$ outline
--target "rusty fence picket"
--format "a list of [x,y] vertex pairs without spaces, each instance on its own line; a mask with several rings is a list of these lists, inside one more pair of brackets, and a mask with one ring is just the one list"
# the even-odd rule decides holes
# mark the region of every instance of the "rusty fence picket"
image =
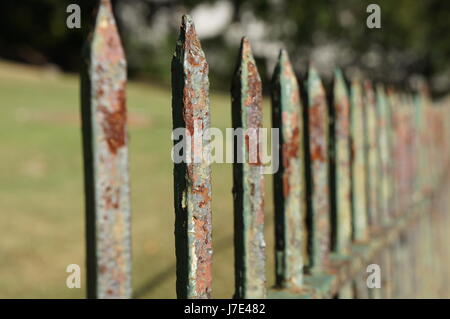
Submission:
[[334,80],[332,104],[334,121],[334,131],[331,136],[332,140],[330,141],[334,146],[335,169],[333,171],[335,181],[333,185],[335,189],[333,193],[335,204],[335,219],[333,224],[335,228],[335,251],[346,254],[350,249],[352,233],[352,206],[351,159],[350,110],[350,102],[346,84],[342,72],[339,70],[335,72]]
[[329,179],[328,144],[329,117],[326,94],[321,80],[318,73],[315,68],[311,66],[309,70],[307,84],[308,104],[307,121],[308,129],[307,133],[308,143],[308,155],[309,171],[310,177],[307,179],[309,188],[308,212],[309,238],[308,248],[309,258],[309,267],[311,271],[315,273],[323,271],[329,265],[330,241],[329,235],[330,231],[330,200],[328,183]]
[[304,230],[303,220],[306,212],[304,166],[304,155],[302,150],[303,140],[302,110],[299,87],[296,77],[286,51],[281,49],[273,76],[272,83],[272,127],[281,129],[278,157],[280,168],[274,175],[275,236],[276,286],[295,290],[302,286],[303,274],[303,248],[304,244],[302,238]]
[[[177,295],[181,298],[211,298],[212,262],[211,183],[211,171],[207,156],[203,151],[207,149],[208,141],[205,134],[197,137],[197,131],[210,129],[210,121],[208,65],[197,36],[192,19],[188,16],[183,16],[180,33],[172,63],[172,110],[174,129],[182,128],[184,134],[183,138],[186,146],[183,154],[183,161],[175,164],[174,173],[175,226],[177,266]],[[173,140],[175,144],[179,143],[180,135]]]
[[365,137],[366,131],[364,121],[365,106],[362,94],[362,86],[358,80],[353,80],[351,84],[351,121],[352,161],[352,203],[353,237],[355,241],[363,242],[367,240],[368,236],[368,224],[366,192],[366,188],[365,149]]
[[129,186],[127,132],[127,113],[125,97],[126,73],[126,62],[109,1],[101,0],[94,31],[85,51],[85,70],[82,77],[82,119],[85,177],[87,265],[87,293],[89,298],[131,298],[131,290],[130,191]]
[[235,298],[266,298],[266,281],[265,268],[266,264],[264,230],[264,184],[263,167],[260,156],[261,148],[258,129],[262,128],[262,84],[252,52],[250,44],[247,38],[242,38],[238,59],[232,82],[231,94],[232,98],[232,123],[234,129],[243,129],[241,133],[236,134],[234,146],[233,177],[235,262]]
[[[305,79],[297,77],[286,50],[281,50],[272,78],[271,99],[272,127],[279,130],[280,141],[272,156],[280,165],[273,178],[275,221],[275,282],[272,288],[266,282],[266,246],[264,236],[264,166],[262,160],[263,96],[261,80],[249,40],[243,37],[231,86],[231,108],[233,136],[233,198],[234,216],[235,298],[413,298],[450,294],[450,276],[444,273],[450,257],[445,245],[450,218],[447,204],[442,200],[450,162],[450,100],[432,101],[425,83],[419,83],[414,93],[406,92],[358,77],[347,79],[343,70],[335,70],[331,90],[325,89],[318,71],[311,64]],[[126,95],[126,60],[109,0],[100,0],[95,26],[84,51],[85,63],[81,78],[81,111],[84,161],[86,227],[87,293],[89,298],[131,298],[131,218]],[[209,94],[208,65],[191,17],[184,15],[172,61],[172,102],[173,138],[176,275],[177,298],[212,298],[212,261],[213,257],[211,155],[208,132],[211,120]],[[381,288],[373,289],[368,286],[366,268],[373,263],[382,269]]]
[[376,106],[375,93],[371,82],[367,80],[364,83],[364,89],[365,119],[367,130],[367,152],[366,156],[367,160],[366,178],[368,202],[368,221],[371,233],[377,232],[381,224],[380,211],[379,192],[378,192],[380,180],[379,173],[379,150],[377,142],[378,133],[377,124]]

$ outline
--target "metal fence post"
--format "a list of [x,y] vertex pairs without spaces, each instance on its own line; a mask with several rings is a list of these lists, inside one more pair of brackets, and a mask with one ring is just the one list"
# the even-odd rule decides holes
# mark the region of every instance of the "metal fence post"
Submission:
[[[236,287],[235,298],[266,298],[264,221],[264,189],[263,166],[260,160],[260,154],[261,148],[260,141],[250,141],[250,135],[259,136],[258,129],[262,128],[262,85],[251,50],[249,41],[243,37],[233,80],[231,92],[232,96],[232,120],[234,129],[243,128],[243,134],[238,134],[234,146],[233,179],[234,214],[235,224],[235,280]],[[239,164],[237,157],[243,160]],[[252,164],[250,159],[256,159]]]
[[303,270],[303,260],[302,253],[303,241],[302,236],[304,229],[303,220],[306,206],[305,197],[305,181],[303,173],[304,166],[303,143],[302,107],[300,99],[299,86],[293,69],[285,50],[281,50],[278,58],[278,62],[275,68],[272,80],[272,118],[273,128],[280,128],[280,141],[278,153],[273,156],[278,156],[280,167],[274,176],[275,229],[275,240],[276,286],[284,288],[298,288],[302,286]]
[[82,76],[82,122],[84,157],[86,205],[87,285],[88,298],[131,298],[131,253],[130,230],[130,196],[128,166],[127,127],[127,114],[125,98],[126,72],[126,62],[109,0],[101,0],[99,8],[95,28],[86,50],[86,64]]
[[328,139],[329,134],[328,129],[329,121],[326,96],[321,80],[315,68],[311,66],[308,75],[308,113],[307,111],[309,158],[309,170],[308,187],[310,196],[307,222],[309,226],[309,267],[312,272],[322,272],[329,264],[330,240],[330,212],[328,176],[329,172]]
[[347,253],[350,247],[352,230],[351,202],[351,154],[350,117],[350,104],[347,87],[341,71],[337,70],[335,73],[333,91],[333,96],[334,130],[333,135],[335,166],[335,189],[336,213],[334,225],[336,229],[335,233],[336,251],[343,254]]
[[177,272],[177,297],[182,298],[210,298],[212,281],[212,261],[211,186],[211,171],[208,159],[208,135],[206,131],[210,128],[210,116],[208,66],[194,27],[193,20],[185,14],[182,19],[180,32],[172,62],[172,106],[173,126],[174,130],[181,128],[183,132],[182,136],[174,136],[174,144],[184,143],[182,161],[174,163],[174,171],[175,238],[176,242]]
[[370,233],[375,232],[380,228],[379,198],[379,194],[378,192],[380,180],[379,173],[379,150],[377,140],[378,136],[376,103],[375,94],[371,81],[366,80],[364,83],[364,96],[365,112],[367,128],[367,166],[368,164],[367,173],[367,193],[369,206],[367,207],[368,211],[368,220],[370,227]]
[[367,214],[366,187],[365,150],[365,143],[364,106],[361,83],[357,80],[353,80],[351,86],[351,128],[353,157],[352,160],[352,183],[353,217],[353,237],[355,241],[360,242],[366,241],[368,238],[368,229],[367,224],[368,218]]

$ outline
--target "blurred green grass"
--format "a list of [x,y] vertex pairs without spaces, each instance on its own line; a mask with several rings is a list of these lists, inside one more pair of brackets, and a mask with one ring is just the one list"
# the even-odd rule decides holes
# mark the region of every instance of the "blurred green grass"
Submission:
[[[0,62],[1,151],[0,166],[0,298],[85,298],[83,178],[82,168],[81,135],[79,117],[79,81],[76,75],[59,74],[53,71]],[[175,298],[174,210],[173,205],[171,146],[171,89],[140,83],[130,83],[127,92],[129,113],[130,163],[132,198],[133,283],[135,298]],[[234,288],[233,251],[232,169],[230,164],[214,164],[212,180],[213,202],[213,298],[230,298]],[[230,96],[226,94],[212,92],[211,97],[212,126],[224,129],[231,126]],[[266,175],[266,236],[268,265],[267,272],[269,285],[273,283],[273,242],[271,176]],[[66,266],[73,263],[82,266],[82,289],[70,289],[66,287]],[[269,105],[265,99],[264,106],[265,127],[270,127]]]

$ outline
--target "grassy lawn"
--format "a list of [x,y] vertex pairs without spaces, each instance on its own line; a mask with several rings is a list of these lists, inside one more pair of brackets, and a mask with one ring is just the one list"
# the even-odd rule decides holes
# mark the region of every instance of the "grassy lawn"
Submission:
[[[2,151],[0,157],[0,298],[83,298],[85,294],[84,285],[79,289],[67,289],[65,266],[74,263],[82,266],[84,276],[84,218],[81,139],[79,116],[79,81],[77,75],[64,75],[0,61],[0,142]],[[136,298],[175,298],[174,210],[173,205],[171,146],[171,88],[163,88],[141,83],[130,83],[127,92],[130,132],[130,163],[132,191],[133,282]],[[230,298],[234,288],[233,257],[232,171],[230,164],[213,164],[213,247],[215,251],[213,271],[213,298]],[[231,126],[230,96],[226,94],[211,94],[212,127],[224,128]],[[266,175],[266,234],[269,284],[273,284],[273,241],[271,177]],[[265,101],[265,121],[268,128],[270,119],[269,104]]]

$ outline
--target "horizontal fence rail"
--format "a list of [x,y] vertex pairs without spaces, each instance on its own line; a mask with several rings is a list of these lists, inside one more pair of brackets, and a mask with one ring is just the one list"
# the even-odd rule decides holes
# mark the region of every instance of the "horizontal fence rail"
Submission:
[[[271,155],[280,165],[273,175],[275,230],[275,283],[271,288],[266,281],[266,247],[264,235],[265,197],[264,183],[263,146],[260,137],[263,115],[262,85],[249,40],[243,37],[231,86],[231,107],[233,135],[233,173],[235,288],[234,298],[395,298],[448,295],[450,254],[445,242],[449,241],[450,214],[447,206],[439,200],[448,184],[450,157],[450,100],[432,101],[424,82],[414,91],[402,91],[359,77],[346,78],[344,70],[335,70],[332,85],[326,91],[319,73],[311,63],[304,79],[297,77],[286,51],[280,50],[271,85],[271,103],[272,126],[279,130],[279,143]],[[87,282],[89,298],[131,298],[131,211],[128,167],[126,87],[126,61],[109,0],[101,0],[94,29],[85,49],[85,68],[82,73],[82,122],[85,180]],[[183,16],[172,62],[172,110],[174,146],[182,142],[181,161],[173,161],[177,294],[178,298],[212,298],[212,202],[213,198],[210,161],[209,136],[197,134],[210,128],[211,117],[209,99],[208,64],[190,16]],[[371,288],[367,275],[378,266],[382,269],[381,288]]]

